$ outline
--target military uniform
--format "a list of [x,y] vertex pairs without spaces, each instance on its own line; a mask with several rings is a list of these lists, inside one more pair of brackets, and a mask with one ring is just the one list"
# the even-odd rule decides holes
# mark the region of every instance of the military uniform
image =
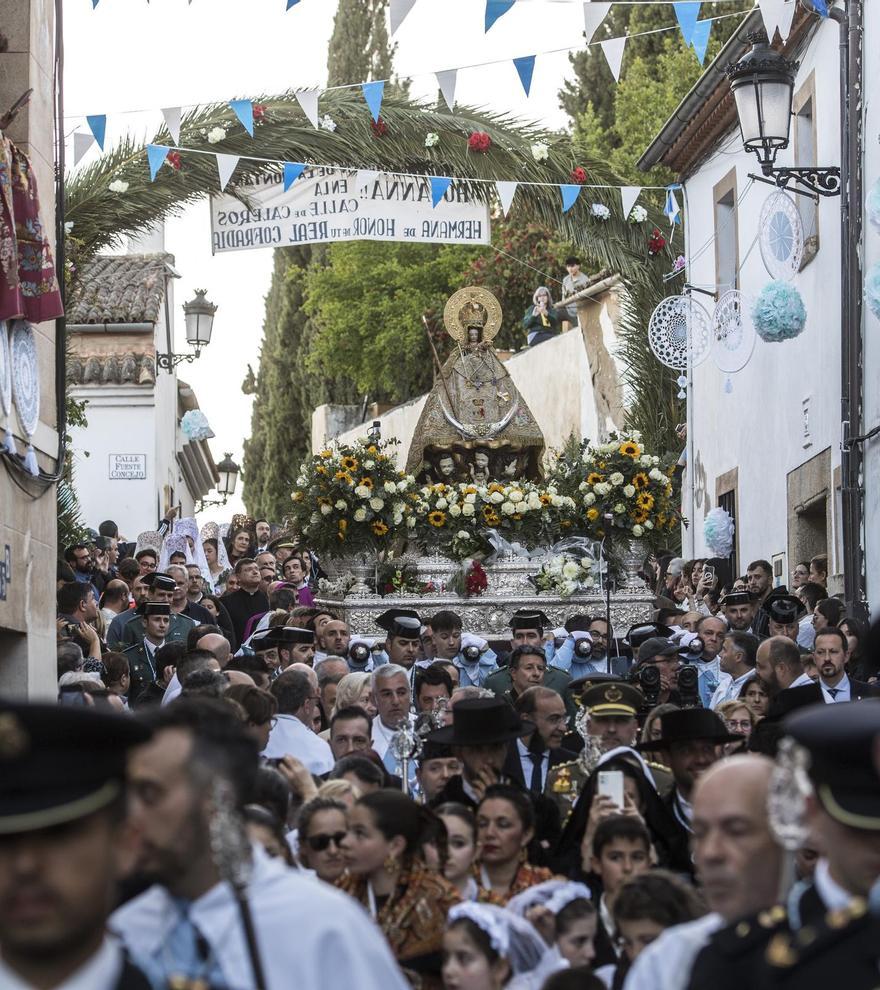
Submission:
[[155,667],[155,662],[148,653],[142,639],[141,642],[128,647],[122,651],[128,662],[129,666],[130,684],[128,697],[135,705],[149,686],[156,683],[158,672]]

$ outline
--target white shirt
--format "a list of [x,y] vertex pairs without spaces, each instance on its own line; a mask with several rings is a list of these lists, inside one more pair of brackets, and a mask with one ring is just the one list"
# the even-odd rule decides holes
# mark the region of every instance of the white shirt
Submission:
[[734,678],[729,674],[722,672],[718,686],[712,696],[710,704],[710,708],[714,710],[721,704],[729,700],[737,700],[744,684],[756,676],[754,670],[749,670],[738,678]]
[[161,703],[162,706],[167,705],[181,694],[182,690],[182,686],[175,671],[166,688]]
[[271,729],[268,743],[262,754],[264,758],[279,759],[289,754],[302,762],[309,772],[318,775],[326,773],[333,769],[335,762],[330,745],[312,731],[296,716],[287,714],[277,715],[276,725]]
[[813,879],[814,885],[825,907],[829,911],[843,910],[851,903],[853,896],[844,889],[831,877],[829,864],[827,859],[823,857],[818,860],[816,865]]
[[806,673],[802,673],[789,687],[789,689],[797,687],[813,685],[815,682]]
[[814,646],[815,636],[815,629],[813,625],[813,617],[812,613],[808,613],[799,620],[799,629],[797,637],[797,644],[805,649],[812,650]]
[[[114,990],[122,972],[123,964],[122,950],[119,944],[111,938],[105,938],[99,950],[85,963],[64,981],[56,986],[53,990]],[[0,986],[5,990],[34,990],[34,985],[25,982],[0,959]]]
[[820,679],[819,683],[822,691],[823,699],[826,703],[838,703],[851,701],[851,686],[848,678],[845,673],[838,682],[832,689]]
[[[295,983],[297,990],[325,990],[329,985],[367,990],[407,990],[409,984],[403,979],[384,937],[355,900],[320,881],[314,880],[255,849],[253,877],[249,886],[249,899],[266,979],[266,990],[287,990]],[[189,917],[205,938],[229,990],[254,990],[253,974],[237,905],[229,885],[221,882],[191,904]],[[117,910],[110,918],[109,927],[121,936],[136,965],[139,958],[162,964],[165,942],[180,916],[168,892],[158,884]],[[332,948],[332,978],[328,980],[328,947]],[[77,990],[99,990],[94,984]]]
[[616,937],[616,928],[613,917],[607,903],[604,892],[600,897],[598,905],[598,912],[603,928],[604,928],[615,955],[619,958],[623,950],[619,946]]
[[378,716],[373,720],[371,733],[372,747],[382,760],[384,758],[392,738],[397,730],[396,728],[389,728],[382,722],[381,717]]
[[720,915],[712,913],[693,921],[667,929],[639,955],[629,972],[624,983],[624,990],[686,990],[690,979],[690,972],[698,954],[708,942],[711,935],[727,923]]
[[[526,790],[530,789],[532,774],[534,770],[534,766],[529,749],[524,745],[521,739],[517,739],[517,749],[521,765],[525,783]],[[546,782],[549,765],[550,752],[545,749],[541,756],[541,772],[542,792]]]

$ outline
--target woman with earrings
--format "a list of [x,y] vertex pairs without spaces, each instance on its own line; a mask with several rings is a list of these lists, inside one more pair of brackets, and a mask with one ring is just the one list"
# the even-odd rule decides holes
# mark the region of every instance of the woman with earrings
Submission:
[[444,926],[449,908],[460,901],[460,896],[454,887],[438,873],[428,869],[419,852],[425,837],[436,828],[437,816],[398,791],[384,789],[364,795],[349,812],[349,829],[343,845],[349,874],[338,882],[338,886],[361,902],[382,930],[402,968],[418,975],[419,985],[426,990],[440,987],[441,953]]
[[536,884],[551,879],[553,875],[548,868],[532,866],[528,860],[528,849],[534,837],[535,813],[531,800],[525,792],[506,784],[495,784],[486,788],[484,796],[477,808],[477,835],[480,852],[478,863],[479,900],[504,906],[511,897]]

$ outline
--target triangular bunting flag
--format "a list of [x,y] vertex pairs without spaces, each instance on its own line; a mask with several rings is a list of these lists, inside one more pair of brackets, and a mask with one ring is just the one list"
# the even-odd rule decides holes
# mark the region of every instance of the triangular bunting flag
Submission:
[[254,130],[253,103],[249,100],[231,100],[229,105],[242,125],[252,138]]
[[95,142],[94,136],[90,133],[75,132],[73,136],[74,148],[74,165],[78,164],[79,162]]
[[628,219],[633,207],[637,200],[641,191],[641,187],[635,186],[622,186],[620,190],[622,205],[622,211],[624,219]]
[[496,181],[496,187],[504,216],[507,216],[513,200],[518,184],[516,181]]
[[678,2],[673,3],[674,11],[686,46],[690,47],[692,41],[693,31],[699,15],[701,4],[698,0],[678,0]]
[[712,24],[712,19],[702,20],[697,22],[692,33],[691,44],[701,66],[704,64],[707,51]]
[[672,224],[680,223],[680,209],[674,191],[675,187],[669,186],[667,189],[666,199],[663,212]]
[[533,55],[512,59],[527,97],[529,96],[535,64],[536,56]]
[[103,152],[104,146],[106,127],[106,115],[91,115],[86,118],[89,127],[95,139]]
[[430,176],[430,183],[432,202],[433,207],[436,207],[443,198],[446,192],[451,185],[452,179],[447,177]]
[[175,145],[179,145],[180,141],[181,119],[181,107],[163,108],[162,110],[163,118]]
[[818,15],[822,17],[829,17],[829,12],[826,0],[812,0],[812,4],[813,8]]
[[99,2],[99,0],[92,0],[93,9],[95,9],[97,6]]
[[286,10],[289,10],[294,6],[300,2],[300,0],[287,0]]
[[760,10],[768,38],[772,42],[777,29],[783,42],[787,39],[790,32],[796,5],[796,0],[758,0]]
[[147,155],[150,172],[150,176],[151,182],[155,180],[156,175],[164,162],[170,150],[169,146],[147,144]]
[[394,35],[414,5],[415,0],[390,0],[390,34]]
[[283,186],[285,193],[291,186],[302,174],[306,166],[301,163],[284,163],[283,170]]
[[221,191],[225,189],[235,170],[239,161],[239,156],[226,154],[217,154],[216,157]]
[[562,197],[563,209],[563,213],[567,213],[577,200],[582,188],[580,184],[560,184],[560,189]]
[[585,27],[586,45],[590,44],[598,28],[606,16],[612,4],[605,2],[584,2],[583,9]]
[[515,0],[486,0],[485,19],[485,24],[484,31],[487,32],[501,16],[505,14],[514,6]]
[[454,110],[454,105],[457,76],[457,70],[455,69],[437,71],[436,76],[437,84],[450,111]]
[[362,169],[357,171],[355,182],[355,191],[362,189],[360,188],[368,187],[375,181],[379,174],[377,170]]
[[618,38],[608,39],[601,42],[601,47],[615,80],[619,82],[619,78],[626,40],[626,36]]
[[384,90],[384,81],[380,81],[363,82],[361,86],[363,95],[369,109],[374,122],[378,122],[380,113]]
[[316,89],[308,89],[306,90],[297,90],[294,94],[301,108],[313,127],[318,128],[319,124],[318,109],[318,103],[319,91]]

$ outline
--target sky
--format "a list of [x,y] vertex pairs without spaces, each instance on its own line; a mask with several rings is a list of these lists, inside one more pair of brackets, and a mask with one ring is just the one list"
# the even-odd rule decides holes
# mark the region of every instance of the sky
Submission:
[[[68,163],[73,163],[72,132],[87,132],[85,114],[108,114],[106,148],[127,132],[149,141],[162,121],[160,108],[272,94],[289,89],[319,86],[326,82],[326,53],[337,5],[335,0],[304,0],[286,13],[284,0],[191,0],[102,0],[94,10],[91,0],[64,0],[65,107]],[[505,60],[582,44],[582,4],[577,0],[531,0],[519,3],[484,34],[482,0],[418,0],[396,35],[395,72],[404,77],[413,73],[412,96],[435,98],[438,88],[432,71],[503,59],[503,64],[459,71],[455,101],[502,112],[549,127],[563,127],[568,119],[559,108],[557,94],[564,79],[572,74],[566,51],[538,56],[530,96],[526,98],[513,65]],[[218,307],[212,341],[197,362],[182,365],[178,375],[192,386],[217,438],[209,442],[216,462],[229,450],[240,465],[243,440],[249,434],[252,400],[239,389],[249,364],[257,368],[265,299],[271,277],[272,249],[245,251],[212,256],[207,199],[166,222],[165,249],[175,255],[175,267],[182,277],[175,285],[177,351],[186,351],[180,305],[202,287]],[[222,508],[206,515],[225,519],[244,508],[239,492]],[[81,163],[91,162],[99,152],[95,146]],[[259,154],[258,130],[254,154]]]

